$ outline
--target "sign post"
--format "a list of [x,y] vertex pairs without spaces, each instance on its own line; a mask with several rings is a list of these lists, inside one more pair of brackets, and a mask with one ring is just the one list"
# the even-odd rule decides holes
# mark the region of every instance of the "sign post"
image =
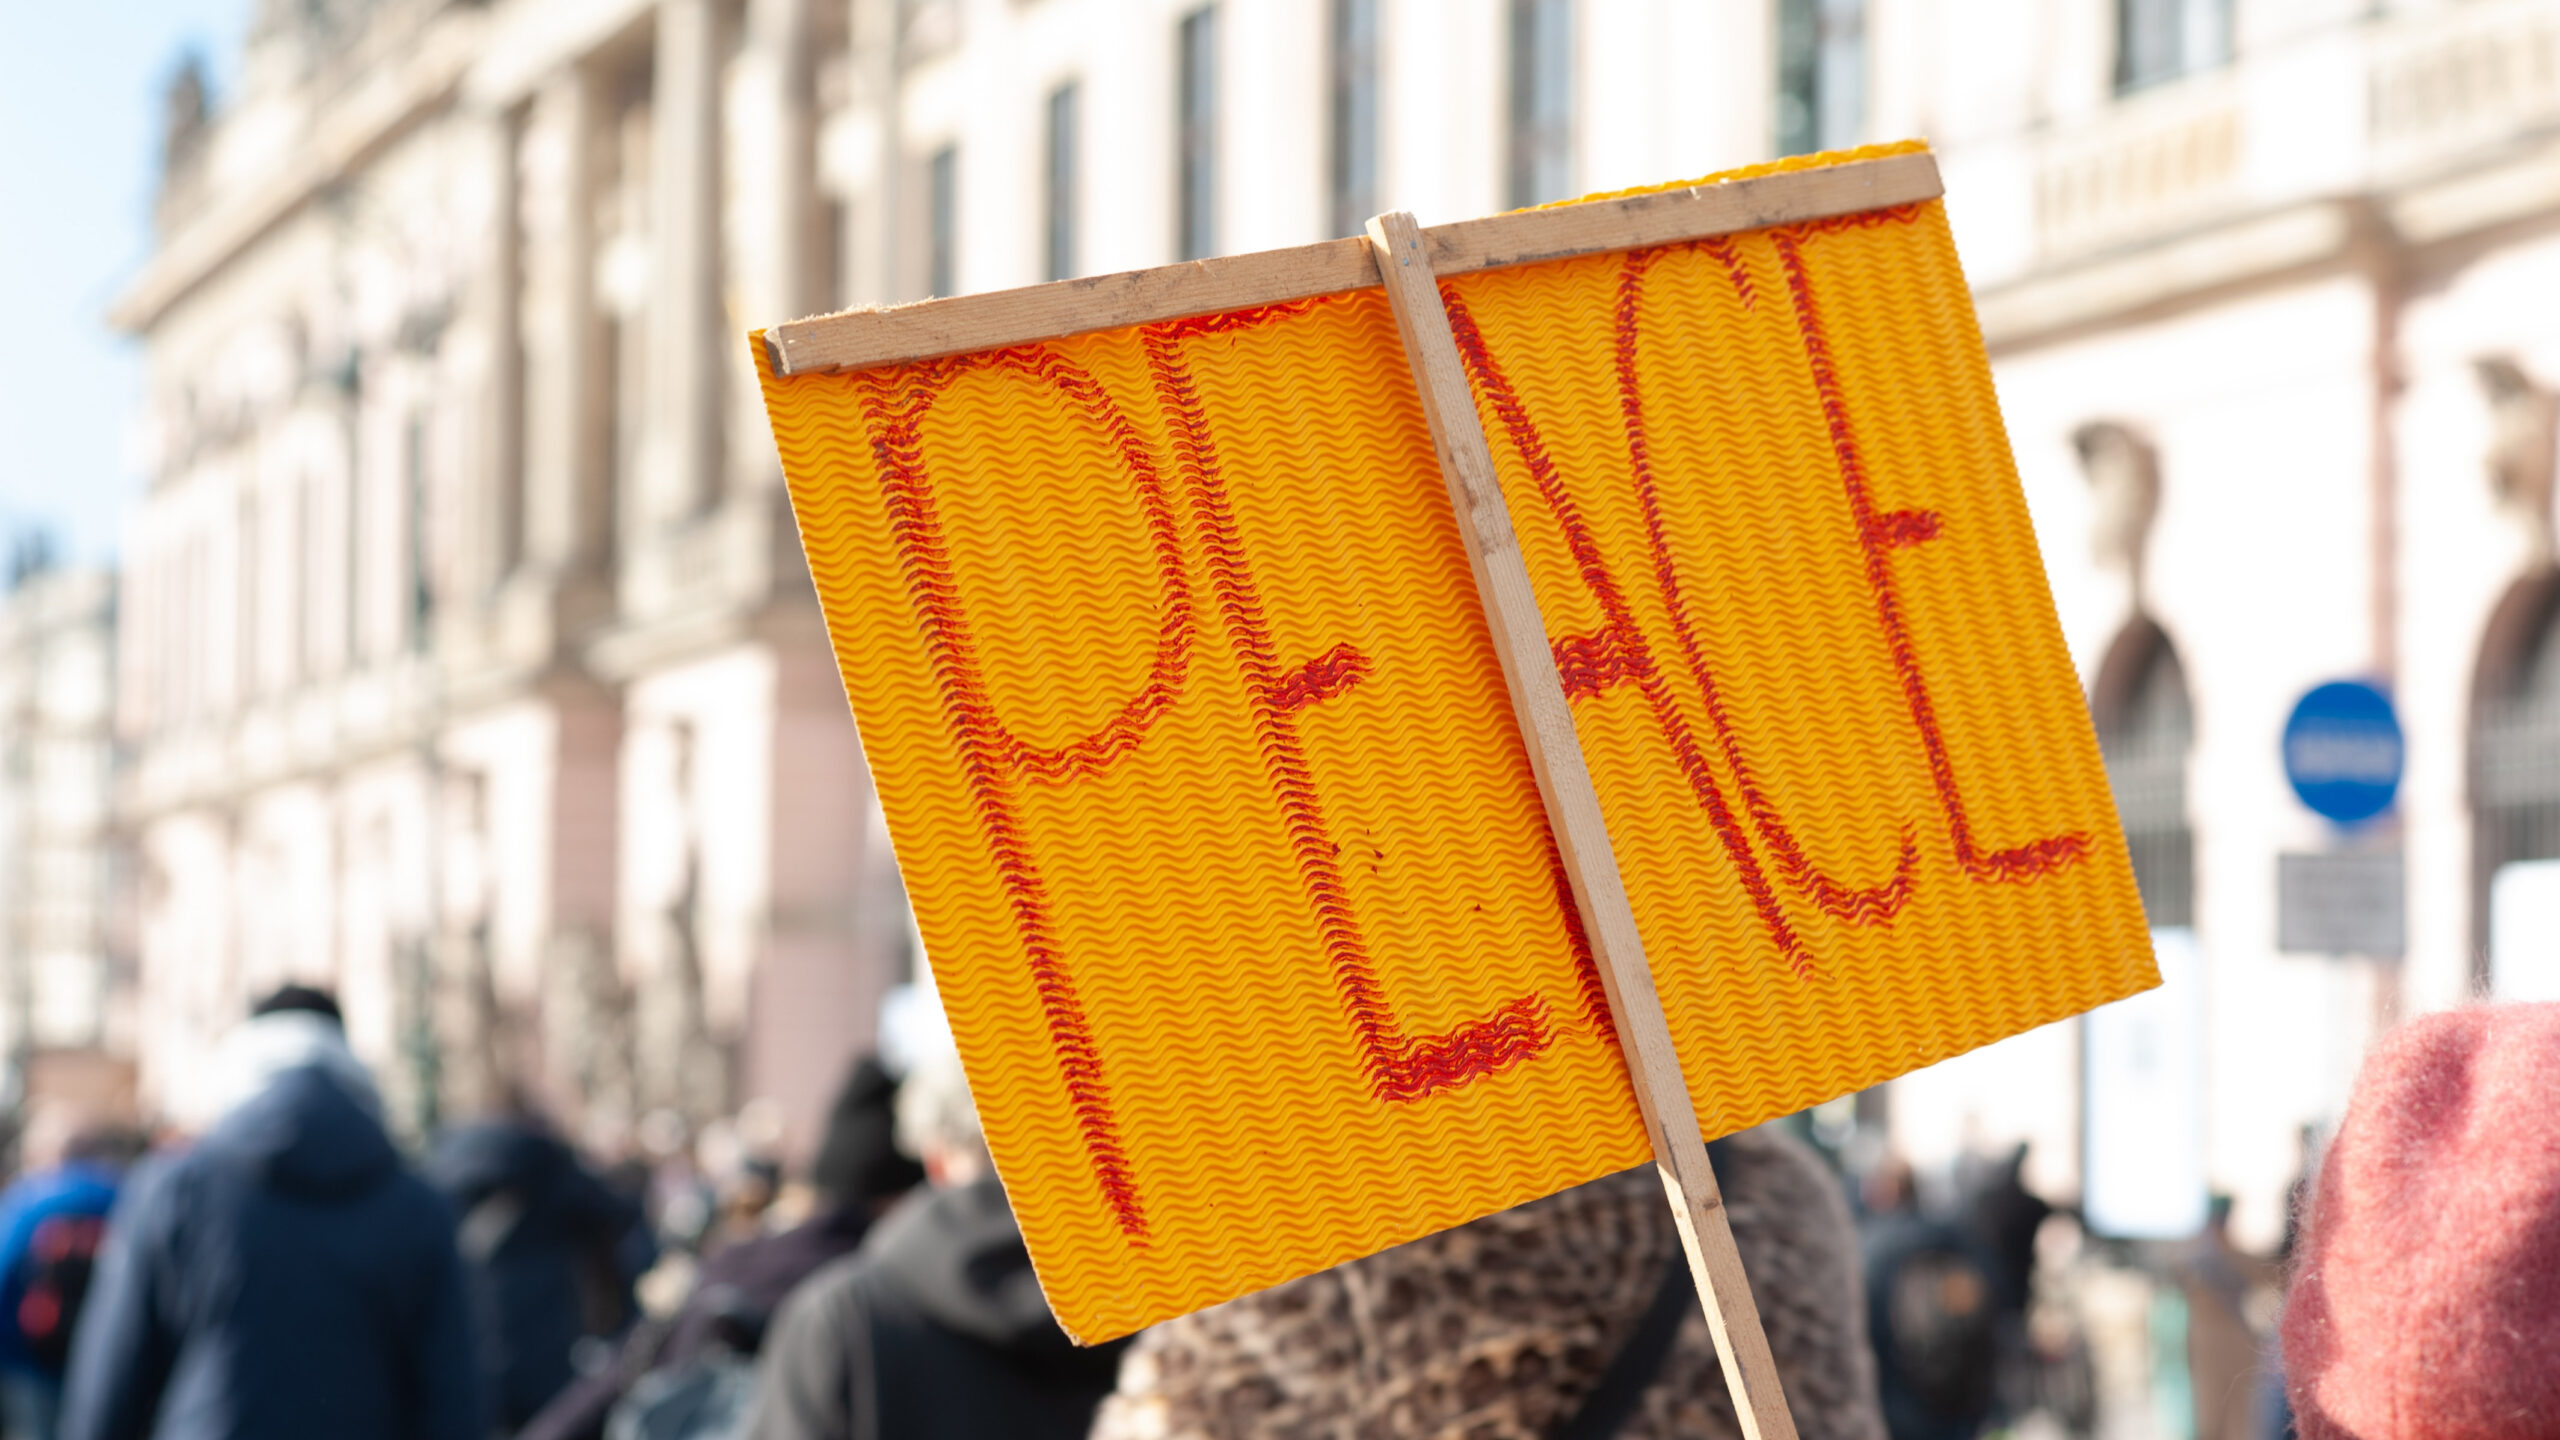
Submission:
[[2405,879],[2402,853],[2396,848],[2370,853],[2291,853],[2278,856],[2278,948],[2281,952],[2360,956],[2397,961],[2406,952]]
[[[2355,832],[2390,811],[2405,766],[2405,742],[2392,702],[2380,688],[2357,680],[2323,683],[2306,692],[2291,712],[2281,742],[2286,779],[2304,805],[2345,831]],[[2280,951],[2400,959],[2406,949],[2404,860],[2395,840],[2386,847],[2278,857],[2278,947]]]
[[1382,215],[1365,238],[796,322],[758,334],[752,347],[813,578],[953,1034],[1044,1292],[1070,1335],[1098,1341],[1655,1159],[1746,1434],[1794,1434],[1704,1142],[2157,984],[2130,864],[2008,454],[1930,156],[1904,144],[1433,228]]
[[2282,741],[2286,777],[2304,805],[2336,824],[2353,827],[2389,809],[2404,769],[2404,738],[2389,697],[2376,687],[2356,680],[2325,683],[2306,692],[2289,716]]
[[1374,217],[1366,226],[1406,352],[1547,815],[1594,951],[1655,1159],[1744,1435],[1750,1440],[1794,1440],[1796,1432],[1756,1310],[1586,764],[1560,677],[1418,223],[1408,212]]

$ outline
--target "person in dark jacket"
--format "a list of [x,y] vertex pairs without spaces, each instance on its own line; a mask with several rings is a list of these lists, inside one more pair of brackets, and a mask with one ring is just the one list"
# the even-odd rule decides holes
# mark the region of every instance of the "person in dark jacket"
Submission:
[[298,987],[263,1002],[254,1018],[227,1038],[217,1063],[222,1116],[192,1150],[140,1166],[117,1204],[72,1353],[61,1425],[62,1440],[340,1440],[344,1437],[486,1440],[486,1420],[452,1215],[439,1194],[404,1168],[378,1117],[379,1101],[359,1062],[346,1050],[333,999]]
[[880,1211],[923,1179],[922,1167],[894,1148],[892,1107],[899,1086],[874,1057],[858,1059],[836,1100],[808,1176],[819,1200],[813,1218],[787,1231],[720,1250],[703,1262],[690,1297],[669,1323],[643,1324],[626,1340],[614,1365],[569,1387],[526,1426],[517,1440],[601,1440],[611,1409],[644,1373],[674,1371],[724,1346],[737,1353],[753,1353],[765,1328],[788,1294],[815,1271],[856,1248]]
[[59,1162],[23,1175],[0,1194],[0,1432],[13,1440],[54,1440],[70,1336],[86,1293],[82,1289],[125,1169],[140,1149],[138,1138],[112,1129],[92,1128],[75,1133],[61,1151]]
[[921,1155],[932,1184],[886,1215],[857,1252],[818,1271],[786,1301],[763,1348],[749,1440],[930,1440],[1001,1435],[1018,1440],[1080,1440],[1115,1380],[1121,1345],[1077,1349],[1050,1316],[1002,1186],[995,1178],[956,1054],[936,1051],[920,1058],[898,1097],[899,1129],[905,1147]]
[[448,1132],[437,1145],[425,1172],[458,1212],[460,1245],[471,1285],[483,1362],[504,1428],[520,1427],[575,1378],[572,1353],[581,1337],[618,1335],[637,1313],[633,1279],[621,1258],[622,1242],[641,1222],[640,1206],[607,1186],[523,1104],[505,1115]]
[[2037,1238],[2045,1222],[2058,1212],[2053,1205],[2024,1185],[2024,1168],[2031,1148],[2022,1141],[1998,1158],[1969,1162],[1961,1175],[1961,1223],[1991,1264],[1992,1300],[1996,1311],[2021,1323],[2032,1301]]
[[1892,1440],[1971,1440],[1990,1423],[1996,1404],[1998,1266],[1967,1231],[1922,1212],[1908,1165],[1890,1158],[1866,1179],[1866,1210],[1861,1246],[1869,1324],[1884,1418]]
[[1994,1374],[1995,1412],[2006,1417],[2025,1414],[2036,1402],[2036,1362],[2029,1342],[2028,1315],[2035,1296],[2036,1246],[2043,1224],[2061,1211],[2026,1186],[2023,1171],[2031,1148],[2022,1141],[2000,1156],[1969,1156],[1958,1163],[1958,1226],[1975,1242],[1978,1255],[1989,1265],[1990,1304],[1995,1350]]

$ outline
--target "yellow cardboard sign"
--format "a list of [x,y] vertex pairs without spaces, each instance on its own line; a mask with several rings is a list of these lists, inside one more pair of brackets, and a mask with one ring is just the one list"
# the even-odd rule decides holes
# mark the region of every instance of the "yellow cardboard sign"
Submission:
[[[848,373],[778,377],[754,347],[805,545],[922,934],[996,1158],[1051,1305],[1071,1334],[1097,1341],[1642,1162],[1651,1153],[1522,744],[1384,292],[1375,288]],[[2085,708],[2056,623],[1941,206],[1934,201],[1801,225],[1456,276],[1442,288],[1703,1130],[1713,1137],[2156,984],[2140,907]]]

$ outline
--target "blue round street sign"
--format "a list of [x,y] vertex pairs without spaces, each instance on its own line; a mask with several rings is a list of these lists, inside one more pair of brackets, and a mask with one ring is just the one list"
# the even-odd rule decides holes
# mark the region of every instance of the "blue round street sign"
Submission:
[[2375,686],[2359,682],[2332,682],[2312,688],[2295,706],[2283,735],[2283,756],[2287,778],[2305,806],[2333,821],[2349,825],[2371,818],[2390,808],[2404,769],[2404,739],[2389,698]]

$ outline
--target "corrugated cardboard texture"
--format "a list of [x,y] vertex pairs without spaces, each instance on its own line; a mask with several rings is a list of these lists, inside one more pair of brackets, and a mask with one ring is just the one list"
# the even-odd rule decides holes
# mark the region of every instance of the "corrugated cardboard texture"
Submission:
[[[1650,1153],[1552,845],[1383,292],[1373,290],[858,373],[764,381],[806,548],[922,932],[996,1158],[1052,1305],[1072,1334],[1095,1341],[1643,1162]],[[2155,984],[2139,904],[2078,686],[2062,644],[1939,204],[1464,277],[1443,287],[1693,1094],[1712,1137]]]

